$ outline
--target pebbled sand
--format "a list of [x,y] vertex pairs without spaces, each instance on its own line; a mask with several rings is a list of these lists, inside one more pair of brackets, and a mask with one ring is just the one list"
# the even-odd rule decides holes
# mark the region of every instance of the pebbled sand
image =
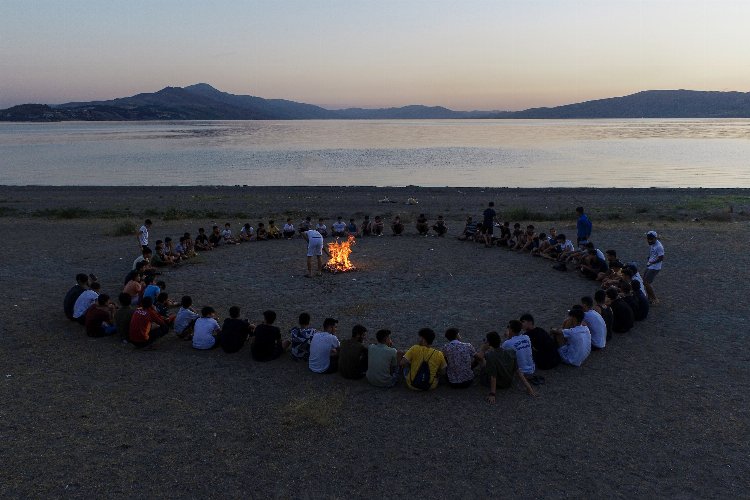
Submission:
[[[747,345],[747,221],[740,213],[750,192],[741,190],[509,190],[398,188],[0,188],[0,208],[11,208],[0,219],[6,250],[0,269],[6,302],[0,337],[1,496],[150,497],[482,497],[501,494],[520,498],[599,497],[746,497],[748,484],[748,400],[750,356]],[[567,213],[582,203],[594,221],[594,241],[642,264],[648,252],[643,232],[658,229],[668,256],[655,286],[663,303],[630,333],[616,336],[603,353],[594,353],[579,370],[563,366],[549,372],[536,400],[515,389],[499,393],[496,407],[485,404],[483,388],[415,393],[403,387],[385,391],[335,375],[320,376],[285,358],[264,365],[251,360],[247,348],[239,353],[199,352],[170,336],[154,351],[138,352],[111,339],[91,339],[62,316],[62,299],[77,272],[95,272],[108,293],[116,295],[138,248],[134,236],[109,236],[124,218],[140,223],[145,214],[176,208],[205,216],[169,221],[153,216],[152,240],[229,220],[237,232],[242,222],[316,215],[399,213],[408,220],[406,236],[359,239],[352,257],[360,272],[304,280],[304,246],[301,240],[252,243],[218,250],[163,275],[173,299],[189,293],[197,305],[213,304],[223,318],[235,303],[254,322],[267,307],[277,310],[281,331],[288,331],[301,311],[309,311],[318,327],[326,316],[338,317],[340,337],[345,338],[357,321],[370,329],[391,328],[398,347],[410,347],[420,326],[435,328],[439,342],[446,327],[457,326],[465,339],[477,345],[485,333],[530,310],[541,327],[558,326],[567,308],[594,287],[574,274],[554,272],[546,261],[445,238],[418,238],[412,224],[418,213],[444,214],[454,235],[467,214],[478,215],[491,198],[502,212],[523,206],[547,214]],[[71,207],[118,210],[117,217],[61,219],[33,216],[34,211]],[[575,234],[572,219],[532,223]],[[729,208],[728,222],[693,221]],[[421,201],[416,207],[402,204],[409,195]],[[386,194],[400,203],[378,204]]]

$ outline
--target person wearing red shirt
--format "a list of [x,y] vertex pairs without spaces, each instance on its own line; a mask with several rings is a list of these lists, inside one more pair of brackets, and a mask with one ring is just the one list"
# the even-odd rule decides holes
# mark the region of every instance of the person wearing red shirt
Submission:
[[150,297],[143,297],[141,305],[133,313],[130,324],[129,333],[129,341],[134,345],[139,348],[147,346],[157,339],[165,335],[168,331],[168,325],[153,306],[153,299]]

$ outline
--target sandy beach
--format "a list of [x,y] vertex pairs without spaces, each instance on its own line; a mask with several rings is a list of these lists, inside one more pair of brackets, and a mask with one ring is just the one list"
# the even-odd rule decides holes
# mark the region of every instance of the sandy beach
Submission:
[[[7,300],[0,339],[2,356],[0,417],[3,497],[407,497],[481,497],[507,494],[517,498],[666,497],[744,497],[748,487],[748,401],[750,356],[747,346],[747,234],[750,227],[750,190],[393,188],[223,187],[69,188],[0,186],[0,223],[6,250],[0,269]],[[300,312],[309,311],[316,327],[328,316],[339,319],[339,338],[347,338],[354,323],[363,323],[371,333],[389,327],[399,349],[413,345],[419,327],[433,327],[442,346],[445,328],[458,327],[464,339],[478,346],[489,330],[503,331],[507,321],[530,311],[542,328],[558,327],[567,309],[584,295],[593,295],[595,285],[571,272],[555,272],[545,260],[456,240],[467,215],[479,216],[489,200],[494,200],[501,218],[575,235],[574,207],[584,205],[594,224],[593,242],[643,266],[649,251],[643,233],[657,229],[668,255],[654,287],[662,301],[631,333],[616,335],[603,352],[593,353],[580,369],[563,366],[547,371],[537,399],[515,387],[499,394],[496,406],[487,405],[483,387],[416,393],[400,386],[388,391],[335,375],[320,376],[285,357],[266,364],[251,361],[248,347],[236,354],[197,351],[170,334],[152,351],[139,351],[112,338],[92,339],[62,315],[62,299],[79,271],[98,275],[104,292],[116,296],[139,248],[133,230],[150,216],[152,240],[229,221],[237,232],[244,222],[325,217],[330,225],[336,217],[401,216],[407,226],[406,236],[358,239],[351,258],[359,271],[306,280],[303,240],[252,242],[208,252],[162,275],[172,299],[189,293],[197,306],[213,305],[223,320],[230,305],[240,305],[243,317],[259,323],[263,309],[275,309],[283,333],[293,326]],[[418,237],[413,225],[419,213],[447,218],[449,237]]]

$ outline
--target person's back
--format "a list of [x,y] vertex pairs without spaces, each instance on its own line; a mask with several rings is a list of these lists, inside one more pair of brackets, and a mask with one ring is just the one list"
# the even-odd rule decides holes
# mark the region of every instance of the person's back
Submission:
[[250,327],[248,321],[237,318],[231,317],[225,319],[222,326],[221,341],[220,345],[225,352],[230,353],[238,352],[244,345],[250,332]]
[[476,352],[475,348],[469,343],[461,341],[458,330],[454,328],[449,328],[444,335],[449,342],[443,346],[442,352],[445,358],[447,364],[446,373],[450,387],[467,387],[472,384],[474,377],[473,367],[472,364],[475,360]]
[[570,328],[561,330],[567,342],[567,343],[559,348],[561,359],[566,363],[571,365],[580,367],[589,355],[591,351],[591,335],[588,327],[579,324]]
[[508,325],[508,334],[511,337],[502,344],[502,349],[510,349],[515,350],[518,367],[525,376],[533,376],[536,369],[533,359],[533,355],[530,337],[522,333],[522,326],[520,321],[516,320],[511,320]]
[[632,295],[625,295],[622,299],[631,309],[633,313],[633,319],[636,320],[641,316],[640,307],[638,298]]
[[278,358],[283,350],[281,346],[281,333],[279,328],[269,324],[263,323],[255,327],[253,334],[253,342],[251,345],[251,356],[257,361],[269,361]]
[[[409,367],[405,376],[406,382],[408,387],[415,390],[424,390],[437,388],[439,381],[438,376],[440,372],[446,369],[447,365],[444,355],[441,351],[432,347],[432,343],[435,337],[435,332],[427,328],[423,328],[418,332],[419,340],[419,344],[414,345],[406,351],[401,362]],[[425,386],[419,386],[422,380],[421,371],[423,361],[429,369],[428,380],[425,380]]]
[[76,274],[76,285],[69,289],[64,298],[63,303],[64,314],[68,319],[73,320],[74,318],[73,314],[76,301],[85,290],[89,280],[88,276],[83,273]]
[[118,298],[120,305],[119,309],[115,312],[114,321],[120,339],[126,341],[128,336],[131,318],[135,309],[131,304],[131,297],[126,292],[120,293]]
[[358,379],[363,378],[367,370],[368,354],[367,348],[363,343],[366,330],[362,325],[355,325],[352,332],[352,338],[341,340],[339,350],[338,371],[344,378],[353,379]]
[[368,366],[366,376],[369,383],[378,387],[392,387],[397,382],[397,350],[392,347],[389,330],[381,330],[376,333],[378,344],[371,344],[368,349]]
[[618,292],[615,288],[611,288],[606,291],[606,294],[610,301],[610,306],[613,316],[613,320],[612,331],[618,333],[626,333],[634,326],[634,316],[632,308],[621,298],[619,297]]
[[290,331],[290,354],[293,359],[299,361],[308,361],[310,354],[310,344],[313,337],[316,332],[314,328],[310,327],[310,315],[304,312],[299,315],[298,321],[299,325],[294,327]]
[[73,311],[73,318],[83,325],[85,322],[85,316],[90,306],[95,303],[99,295],[100,285],[96,282],[92,282],[89,289],[85,290],[79,295],[74,304]]
[[199,350],[207,350],[217,347],[217,336],[220,332],[221,328],[215,317],[215,312],[213,308],[209,306],[204,306],[201,311],[201,317],[197,318],[194,324],[194,331],[192,341],[192,347]]
[[489,351],[485,353],[485,365],[482,376],[482,385],[489,385],[489,378],[493,376],[496,380],[496,388],[506,389],[511,387],[513,380],[518,368],[516,357],[516,351],[512,349],[504,349],[500,347]]
[[319,331],[314,334],[310,344],[310,354],[308,362],[308,366],[310,370],[316,373],[332,373],[338,370],[338,350],[340,346],[339,340],[335,334],[338,321],[332,318],[326,318],[323,325],[323,331]]
[[605,320],[597,311],[591,309],[584,312],[584,320],[590,332],[592,346],[598,349],[603,349],[606,344],[606,338],[607,328]]
[[533,316],[528,313],[521,315],[520,319],[524,332],[529,338],[532,349],[532,358],[536,369],[546,370],[554,368],[559,364],[560,360],[559,354],[557,349],[558,347],[555,341],[546,330],[535,326]]

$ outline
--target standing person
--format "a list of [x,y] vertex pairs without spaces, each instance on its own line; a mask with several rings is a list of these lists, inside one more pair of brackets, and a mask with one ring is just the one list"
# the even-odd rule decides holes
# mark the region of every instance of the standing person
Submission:
[[333,318],[326,318],[323,323],[323,331],[316,332],[312,339],[310,346],[310,353],[308,365],[310,370],[316,373],[327,374],[336,372],[338,369],[338,359],[340,343],[336,335],[338,321]]
[[277,316],[275,311],[267,310],[263,312],[264,321],[254,329],[252,334],[251,355],[257,361],[268,361],[277,359],[288,346],[288,342],[282,342],[280,329],[273,325]]
[[485,247],[490,247],[492,244],[492,239],[494,230],[494,226],[496,215],[494,208],[494,202],[492,201],[488,203],[488,208],[484,210],[483,215],[483,219],[482,230],[484,235]]
[[375,386],[389,388],[394,386],[398,380],[398,363],[397,359],[398,355],[397,351],[394,347],[390,337],[392,331],[385,329],[376,332],[377,344],[371,344],[368,349],[368,368],[366,374],[367,379],[369,383]]
[[478,363],[478,359],[476,350],[472,344],[462,341],[458,328],[448,328],[445,333],[445,337],[448,342],[442,349],[443,354],[446,360],[447,366],[446,372],[449,386],[455,388],[469,388],[473,383],[475,377],[473,369]]
[[149,230],[152,225],[152,221],[149,219],[145,219],[144,224],[140,228],[138,234],[138,240],[142,251],[148,248],[149,236]]
[[446,370],[447,365],[443,352],[432,347],[435,337],[435,333],[432,329],[424,328],[418,331],[418,343],[410,348],[404,355],[400,362],[401,366],[404,367],[404,374],[406,381],[408,387],[415,390],[429,390],[437,388],[440,374]]
[[338,364],[339,372],[344,378],[353,379],[359,379],[364,377],[367,371],[368,365],[368,350],[365,344],[367,330],[363,325],[357,324],[352,328],[352,338],[340,341],[339,360]]
[[314,255],[317,260],[317,276],[322,276],[323,262],[322,263],[323,241],[323,237],[320,232],[314,229],[309,229],[301,234],[307,243],[308,247],[307,252],[307,272],[306,277],[311,278],[312,276],[312,259]]
[[585,244],[589,241],[592,231],[592,224],[590,220],[584,212],[584,208],[580,206],[576,208],[576,213],[578,217],[577,222],[577,245],[580,249],[580,246]]
[[658,238],[658,234],[653,230],[646,233],[647,242],[650,248],[646,271],[643,277],[644,286],[648,297],[649,302],[653,305],[659,304],[659,300],[656,296],[652,287],[652,283],[662,268],[662,264],[664,257],[664,249],[662,244]]
[[89,277],[83,273],[78,273],[76,276],[76,284],[65,295],[63,304],[65,316],[70,320],[74,320],[73,314],[74,312],[74,306],[77,300],[84,291],[88,288],[89,282]]

